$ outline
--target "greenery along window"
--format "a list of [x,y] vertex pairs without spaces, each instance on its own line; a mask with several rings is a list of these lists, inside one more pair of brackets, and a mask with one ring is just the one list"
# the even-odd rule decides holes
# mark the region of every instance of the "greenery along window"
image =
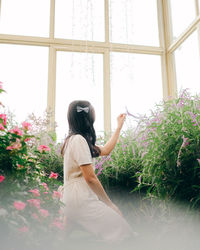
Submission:
[[4,105],[10,109],[16,117],[15,119],[19,122],[23,121],[27,118],[28,114],[34,113],[36,115],[43,115],[43,113],[46,109],[47,101],[47,94],[48,60],[48,48],[31,46],[14,45],[0,44],[0,75],[1,79],[0,81],[4,82],[4,89],[7,91],[1,96],[1,101]]
[[0,33],[7,34],[34,36],[49,37],[50,4],[50,0],[11,0],[0,0],[1,7],[0,20]]
[[67,110],[69,103],[75,100],[87,100],[91,102],[95,109],[96,115],[95,127],[97,134],[101,133],[104,129],[103,108],[103,56],[100,54],[84,53],[72,52],[68,52],[58,51],[57,54],[57,58],[56,99],[56,121],[58,126],[57,131],[58,140],[62,140],[68,134],[67,115]]
[[104,41],[104,0],[67,0],[69,1],[63,0],[56,0],[55,5],[56,3],[55,10],[55,37],[70,39],[84,40],[99,41]]
[[110,38],[112,42],[116,43],[135,44],[146,45],[159,46],[158,28],[157,7],[157,0],[135,0],[137,1],[129,0],[109,0],[110,14]]
[[178,92],[182,89],[189,88],[190,90],[193,94],[200,93],[200,55],[200,45],[198,37],[198,32],[196,31],[175,51],[175,55],[177,78],[177,82]]

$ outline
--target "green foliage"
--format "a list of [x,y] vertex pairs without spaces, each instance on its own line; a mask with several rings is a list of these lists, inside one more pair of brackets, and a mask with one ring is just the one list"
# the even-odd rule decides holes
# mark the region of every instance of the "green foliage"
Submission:
[[[0,202],[0,237],[1,245],[12,249],[15,243],[20,245],[25,249],[30,249],[30,246],[34,248],[45,242],[45,237],[48,241],[49,247],[52,243],[56,236],[60,237],[59,231],[63,229],[63,225],[61,209],[63,205],[60,199],[60,193],[56,191],[61,182],[57,180],[57,176],[51,177],[52,171],[51,164],[59,165],[56,161],[60,156],[56,154],[56,149],[51,144],[51,148],[46,145],[41,145],[41,138],[31,133],[31,124],[27,122],[23,122],[22,124],[17,126],[15,122],[7,115],[1,106],[0,115]],[[50,169],[46,168],[50,165]],[[61,175],[60,180],[63,180]]]
[[162,105],[158,106],[156,111],[151,117],[147,118],[142,121],[143,127],[138,136],[138,142],[144,146],[143,152],[144,156],[142,159],[142,170],[138,175],[141,179],[140,190],[144,187],[148,188],[148,195],[161,199],[188,202],[195,207],[200,205],[200,197],[199,193],[200,183],[200,166],[199,162],[200,154],[199,142],[200,138],[200,98],[197,96],[190,96],[188,92],[184,91],[178,99],[166,102]]
[[138,182],[135,176],[141,168],[141,159],[139,150],[135,137],[134,139],[134,134],[132,130],[130,130],[123,133],[120,137],[120,139],[115,148],[110,155],[106,157],[107,156],[100,157],[96,164],[96,172],[100,180],[106,189],[107,190],[112,190],[110,189],[121,191],[125,191],[123,190],[130,191],[137,186]]

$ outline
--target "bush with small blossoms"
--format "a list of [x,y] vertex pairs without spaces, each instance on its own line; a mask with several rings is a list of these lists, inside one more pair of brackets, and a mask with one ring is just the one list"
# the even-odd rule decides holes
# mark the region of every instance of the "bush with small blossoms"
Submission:
[[200,206],[200,149],[199,145],[200,139],[200,96],[196,95],[192,96],[187,89],[182,91],[177,99],[168,101],[158,105],[156,110],[152,111],[152,115],[141,120],[140,123],[140,130],[137,135],[137,139],[138,145],[141,149],[142,167],[140,171],[136,175],[138,178],[138,187],[141,191],[145,187],[148,196],[171,201],[184,203],[190,207],[195,208]]
[[[113,151],[112,151],[110,155],[100,157],[96,160],[95,169],[96,174],[100,180],[107,192],[111,195],[118,193],[123,192],[129,193],[133,188],[137,187],[138,183],[135,175],[141,168],[141,159],[139,149],[135,140],[133,130],[129,130],[121,133],[119,140]],[[106,142],[100,142],[103,144]]]
[[[12,126],[9,122],[8,117],[3,107],[0,107],[0,202],[0,237],[1,245],[6,249],[15,249],[15,245],[24,249],[30,249],[30,246],[34,248],[44,244],[46,245],[53,246],[56,237],[60,239],[61,232],[64,228],[63,221],[63,216],[61,210],[63,204],[60,200],[60,194],[57,190],[61,183],[57,178],[50,178],[50,173],[45,173],[41,158],[51,151],[49,147],[43,144],[36,147],[28,142],[33,139],[38,140],[31,132],[31,124],[25,121],[18,125]],[[0,92],[3,93],[3,84],[0,82]],[[54,173],[54,177],[58,177],[58,173]]]
[[177,99],[166,101],[156,106],[149,116],[143,116],[137,117],[127,111],[127,119],[137,120],[137,126],[122,133],[118,142],[115,148],[109,156],[100,157],[96,163],[96,172],[99,178],[106,188],[108,192],[112,189],[119,192],[127,186],[127,191],[131,189],[133,194],[137,192],[150,198],[174,201],[183,203],[190,207],[195,208],[200,206],[200,149],[199,145],[200,139],[200,96],[191,96],[187,89],[182,91]]

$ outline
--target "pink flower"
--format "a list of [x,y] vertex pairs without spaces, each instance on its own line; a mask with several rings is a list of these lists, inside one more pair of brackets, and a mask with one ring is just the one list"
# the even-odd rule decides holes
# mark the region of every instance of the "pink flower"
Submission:
[[62,230],[64,229],[64,224],[58,220],[56,218],[52,224],[52,226],[54,226]]
[[44,192],[44,194],[48,194],[48,192]]
[[197,159],[197,160],[200,165],[200,159]]
[[20,136],[23,136],[23,131],[21,130],[16,126],[14,129],[9,130],[9,132]]
[[2,84],[4,83],[0,81],[0,89],[3,89]]
[[50,175],[49,178],[52,178],[57,179],[58,175],[58,173],[54,173],[52,170]]
[[28,191],[32,193],[36,196],[34,197],[40,196],[39,190],[37,189],[31,189],[33,190],[30,190]]
[[20,232],[28,232],[29,230],[30,229],[26,226],[22,227],[18,229]]
[[30,204],[30,205],[35,207],[39,209],[40,207],[40,200],[38,199],[30,199],[26,201]]
[[41,215],[41,216],[45,217],[49,216],[49,214],[48,210],[43,209],[39,209],[39,211]]
[[50,148],[48,146],[44,145],[40,145],[39,147],[38,145],[38,151],[39,149],[40,153],[48,151],[50,151]]
[[4,181],[5,177],[2,175],[0,175],[0,183]]
[[13,150],[14,149],[19,150],[20,149],[22,145],[19,138],[17,138],[16,141],[17,142],[15,142],[6,148],[8,150]]
[[55,198],[59,198],[59,200],[62,196],[61,193],[57,191],[53,191],[53,193],[52,197]]
[[5,128],[0,122],[0,130],[5,130]]
[[39,218],[37,214],[33,213],[32,216],[33,218],[38,219],[39,219]]
[[18,210],[22,210],[26,207],[26,203],[19,201],[17,202],[16,200],[13,204],[16,209]]
[[26,138],[25,137],[24,142],[26,142],[30,141],[30,138]]
[[42,185],[48,192],[49,189],[46,183],[42,183]]
[[0,119],[4,120],[3,121],[3,125],[6,126],[7,120],[6,114],[0,114]]
[[29,123],[24,121],[23,123],[22,121],[22,126],[24,130],[29,130],[30,129],[32,125]]

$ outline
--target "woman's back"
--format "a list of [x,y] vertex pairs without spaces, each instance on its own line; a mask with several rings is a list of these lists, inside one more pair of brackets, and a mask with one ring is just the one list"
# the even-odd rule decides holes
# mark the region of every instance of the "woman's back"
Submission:
[[82,172],[80,168],[81,165],[92,164],[93,162],[89,148],[89,147],[85,138],[79,134],[75,134],[77,135],[73,135],[69,138],[65,148],[64,155],[64,184],[66,184],[66,182],[75,178],[80,177],[82,176]]

